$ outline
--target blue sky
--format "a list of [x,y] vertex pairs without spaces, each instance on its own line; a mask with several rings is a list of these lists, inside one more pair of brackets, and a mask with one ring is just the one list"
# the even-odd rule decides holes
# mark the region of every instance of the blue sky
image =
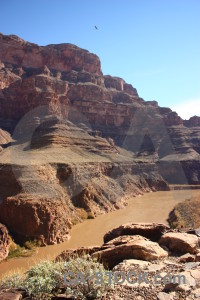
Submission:
[[[103,73],[121,77],[136,87],[140,96],[146,100],[157,100],[161,106],[166,106],[177,110],[181,116],[186,118],[195,114],[200,116],[200,0],[79,0],[0,0],[0,32],[7,34],[16,34],[26,40],[43,45],[54,43],[73,43],[98,55],[101,60]],[[98,25],[99,31],[94,29],[94,25]]]

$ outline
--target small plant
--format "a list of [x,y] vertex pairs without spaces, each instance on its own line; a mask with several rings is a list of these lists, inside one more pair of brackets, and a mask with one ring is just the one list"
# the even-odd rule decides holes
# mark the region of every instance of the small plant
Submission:
[[81,219],[84,220],[88,218],[88,215],[86,211],[82,208],[77,208],[77,211]]
[[87,218],[90,219],[94,219],[95,218],[93,213],[92,212],[88,212],[87,214]]
[[36,240],[33,240],[27,241],[22,245],[16,244],[11,236],[9,236],[10,243],[8,259],[11,258],[22,257],[26,257],[31,256],[34,252],[36,248],[41,246],[41,242]]
[[[69,278],[73,281],[76,282],[66,290],[67,295],[69,293],[76,298],[85,299],[97,299],[101,297],[104,292],[113,286],[113,283],[110,284],[106,269],[105,270],[104,266],[95,259],[90,257],[88,254],[83,257],[72,258],[68,260],[70,261],[64,263],[64,268],[67,273],[69,271],[74,275]],[[82,280],[78,281],[77,278],[79,278],[80,274],[82,279],[82,274],[85,282],[83,284]],[[97,276],[96,274],[100,274],[101,278],[101,282],[98,283]]]
[[13,275],[8,275],[3,278],[0,282],[0,289],[3,288],[22,288],[23,284],[23,278],[21,274],[16,272],[16,273],[11,274]]
[[14,248],[10,248],[9,251],[8,259],[10,258],[23,257],[27,257],[32,255],[33,253],[33,251],[30,251],[26,249],[25,248],[20,246],[21,245],[16,245],[16,247]]
[[41,242],[36,240],[29,240],[31,241],[27,241],[24,243],[24,247],[29,250],[33,250],[37,247],[40,247],[41,246]]
[[76,225],[81,222],[77,219],[75,218],[74,218],[70,220],[72,221],[71,222],[74,227]]
[[30,295],[32,295],[38,299],[42,299],[43,297],[48,298],[47,295],[49,294],[56,293],[59,289],[60,284],[63,276],[64,271],[63,270],[63,262],[57,262],[49,261],[47,260],[33,267],[28,271],[26,272],[26,276],[24,284],[24,288],[27,290]]

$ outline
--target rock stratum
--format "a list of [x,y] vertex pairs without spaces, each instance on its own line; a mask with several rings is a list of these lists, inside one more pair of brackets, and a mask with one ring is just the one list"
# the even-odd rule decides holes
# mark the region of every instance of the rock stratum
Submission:
[[17,240],[36,239],[40,240],[45,244],[59,243],[69,238],[71,225],[85,218],[89,218],[125,206],[127,197],[158,190],[169,190],[169,184],[200,184],[200,118],[194,117],[189,120],[183,120],[169,108],[159,107],[157,101],[145,101],[138,95],[137,90],[121,78],[103,75],[99,58],[95,55],[74,45],[68,44],[41,46],[27,42],[16,36],[0,34],[0,205],[0,222],[5,225]]

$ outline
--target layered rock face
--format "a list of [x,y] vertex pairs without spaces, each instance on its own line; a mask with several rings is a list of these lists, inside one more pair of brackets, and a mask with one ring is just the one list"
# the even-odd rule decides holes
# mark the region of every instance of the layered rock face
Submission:
[[[199,154],[200,150],[200,137],[199,122],[195,120],[186,122],[168,108],[160,108],[156,101],[145,101],[139,97],[137,90],[121,78],[102,75],[100,61],[97,56],[70,44],[39,46],[25,41],[15,36],[5,36],[0,34],[0,152],[0,176],[2,184],[0,188],[0,220],[20,239],[28,237],[41,239],[44,243],[56,243],[69,237],[70,221],[76,222],[81,220],[81,210],[85,210],[89,216],[95,216],[106,211],[122,207],[126,202],[126,196],[142,194],[143,192],[169,189],[168,183],[191,183],[196,184],[200,182]],[[12,221],[7,211],[8,206],[13,213]],[[14,218],[14,211],[18,211],[20,218]],[[23,221],[27,226],[22,226]]]
[[46,65],[50,68],[61,71],[69,71],[73,70],[77,71],[81,71],[83,70],[90,73],[94,73],[98,75],[102,75],[99,58],[95,55],[90,53],[86,50],[81,49],[76,46],[71,44],[49,45],[45,47],[41,47],[33,43],[29,43],[14,35],[6,36],[0,33],[0,41],[1,45],[0,56],[6,62],[19,66],[36,68],[40,68]]

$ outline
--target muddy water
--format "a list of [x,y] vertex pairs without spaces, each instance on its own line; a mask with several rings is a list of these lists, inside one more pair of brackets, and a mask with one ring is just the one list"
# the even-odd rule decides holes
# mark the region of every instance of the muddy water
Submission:
[[200,195],[200,190],[170,190],[172,191],[150,193],[130,199],[128,206],[123,209],[119,210],[100,216],[96,219],[83,221],[84,222],[73,227],[70,240],[61,244],[39,248],[35,254],[31,257],[25,258],[19,258],[11,259],[0,264],[0,276],[6,273],[18,270],[23,272],[39,261],[47,258],[49,259],[53,259],[63,251],[68,248],[73,248],[83,246],[100,245],[103,241],[103,237],[106,232],[115,227],[124,223],[131,222],[160,222],[167,223],[167,218],[169,213],[178,202],[196,195]]

